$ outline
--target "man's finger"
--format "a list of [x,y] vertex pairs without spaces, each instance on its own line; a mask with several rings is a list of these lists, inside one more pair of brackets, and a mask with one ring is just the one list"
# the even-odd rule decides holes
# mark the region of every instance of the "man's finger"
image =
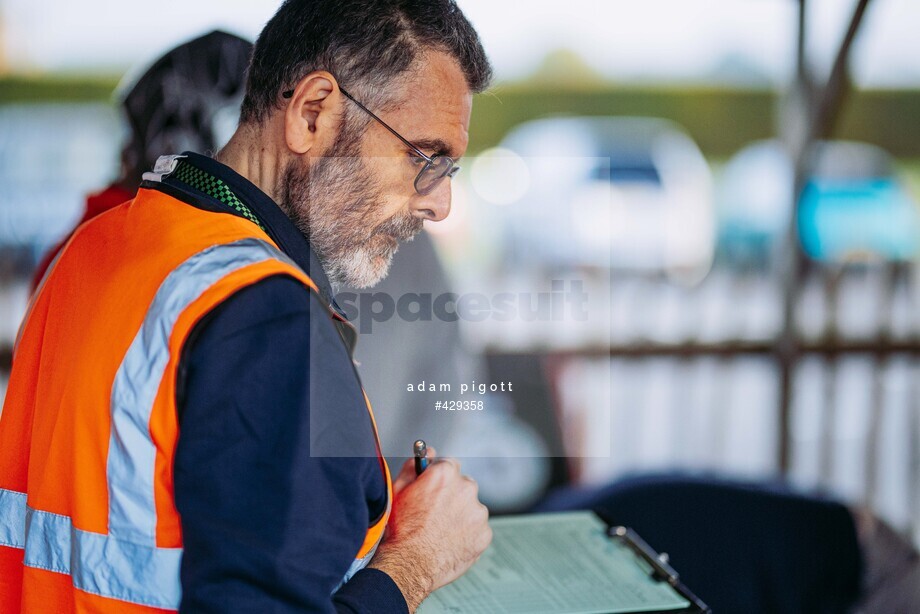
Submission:
[[405,462],[403,464],[398,475],[396,477],[393,482],[393,487],[394,493],[398,493],[415,479],[414,460],[410,458]]
[[[402,466],[399,473],[393,481],[393,487],[394,493],[397,493],[414,481],[416,477],[415,468],[415,458],[409,458]],[[430,461],[434,461],[437,454],[435,447],[427,447],[426,458]]]
[[440,457],[432,460],[431,463],[436,464],[446,463],[452,466],[459,472],[461,467],[460,462],[458,459],[450,457]]

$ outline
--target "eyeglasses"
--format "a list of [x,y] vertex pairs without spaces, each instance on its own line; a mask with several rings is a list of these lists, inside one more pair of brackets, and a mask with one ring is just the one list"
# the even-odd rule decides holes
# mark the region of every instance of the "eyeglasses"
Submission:
[[[391,127],[361,103],[340,87],[341,93],[395,136],[425,163],[415,179],[414,186],[417,193],[423,196],[431,193],[444,178],[453,178],[461,168],[450,156],[438,154],[431,156],[427,155]],[[295,90],[289,90],[282,93],[283,98],[291,98]]]

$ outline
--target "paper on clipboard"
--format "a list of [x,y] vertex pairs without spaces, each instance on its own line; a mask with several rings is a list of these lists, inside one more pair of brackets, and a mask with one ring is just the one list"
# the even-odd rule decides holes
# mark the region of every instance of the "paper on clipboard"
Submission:
[[492,520],[493,542],[475,565],[457,581],[433,593],[418,609],[419,614],[595,614],[681,610],[691,604],[668,585],[652,578],[647,565],[625,545],[607,537],[605,524],[591,512],[565,512],[561,513],[503,517]]

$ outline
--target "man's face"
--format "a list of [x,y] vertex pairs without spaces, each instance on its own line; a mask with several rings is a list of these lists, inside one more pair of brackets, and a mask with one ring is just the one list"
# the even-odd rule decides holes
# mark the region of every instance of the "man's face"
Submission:
[[[424,220],[440,221],[448,215],[451,202],[450,180],[446,178],[429,194],[422,196],[415,191],[414,181],[424,162],[402,142],[350,101],[343,98],[344,112],[341,130],[334,144],[309,164],[295,159],[286,170],[280,192],[282,205],[311,243],[332,283],[364,288],[373,285],[385,276],[399,241],[411,240],[422,229]],[[429,53],[407,80],[399,105],[385,111],[369,109],[427,155],[442,154],[458,160],[466,150],[472,99],[461,71],[453,60],[441,53]],[[358,136],[351,126],[370,119],[366,132]]]

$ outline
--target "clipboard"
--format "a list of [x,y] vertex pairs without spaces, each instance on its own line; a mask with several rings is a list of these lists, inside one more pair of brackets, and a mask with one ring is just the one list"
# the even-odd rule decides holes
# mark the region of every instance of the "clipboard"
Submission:
[[673,610],[653,612],[645,614],[711,614],[712,610],[700,599],[681,581],[678,573],[669,563],[669,559],[666,553],[659,554],[653,549],[631,528],[623,526],[613,526],[608,529],[608,536],[612,539],[619,540],[650,566],[650,572],[656,580],[666,582],[692,605],[682,610]]
[[492,519],[493,541],[489,548],[467,572],[456,581],[435,591],[420,605],[419,614],[637,614],[700,614],[712,611],[682,583],[678,574],[668,563],[666,555],[659,555],[633,529],[609,525],[590,510],[499,517]]

